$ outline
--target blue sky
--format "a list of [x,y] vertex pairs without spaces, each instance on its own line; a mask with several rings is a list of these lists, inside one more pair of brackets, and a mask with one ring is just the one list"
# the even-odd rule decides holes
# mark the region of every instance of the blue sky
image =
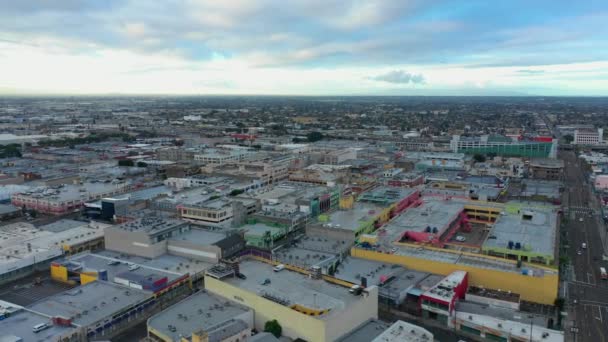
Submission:
[[240,0],[208,1],[183,0],[135,1],[21,0],[0,2],[0,82],[0,93],[60,93],[93,94],[117,93],[150,94],[273,94],[330,95],[340,94],[405,95],[608,95],[608,1],[519,0],[467,1],[413,0],[355,1],[333,0],[248,1]]

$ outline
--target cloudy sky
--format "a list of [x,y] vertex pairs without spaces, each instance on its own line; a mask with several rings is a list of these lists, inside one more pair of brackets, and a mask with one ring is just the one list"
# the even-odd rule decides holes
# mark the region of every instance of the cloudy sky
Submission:
[[608,95],[608,0],[537,0],[389,0],[367,1],[325,0],[212,0],[208,1],[186,0],[20,0],[0,2],[0,93],[149,94],[285,94],[320,95]]

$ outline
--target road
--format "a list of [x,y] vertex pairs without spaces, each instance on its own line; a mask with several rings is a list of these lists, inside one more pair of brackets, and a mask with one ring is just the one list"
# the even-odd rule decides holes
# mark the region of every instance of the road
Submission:
[[[565,321],[565,331],[568,341],[608,342],[608,280],[601,280],[600,267],[608,268],[608,262],[603,260],[606,233],[599,205],[591,188],[586,179],[584,167],[579,161],[574,151],[560,151],[560,158],[564,160],[565,166],[564,184],[565,188],[563,196],[566,236],[565,240],[567,255],[570,261],[570,267],[565,273],[565,282],[562,290],[567,300],[568,316]],[[582,248],[585,243],[587,248]]]

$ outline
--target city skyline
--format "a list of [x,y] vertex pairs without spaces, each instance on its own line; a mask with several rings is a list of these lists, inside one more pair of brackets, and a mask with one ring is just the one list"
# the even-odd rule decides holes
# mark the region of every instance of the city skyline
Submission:
[[608,37],[605,23],[608,19],[608,4],[599,0],[575,4],[562,1],[512,1],[498,4],[481,1],[454,2],[446,1],[379,1],[357,2],[329,1],[293,1],[288,4],[272,1],[168,1],[152,4],[140,1],[80,2],[19,1],[0,4],[0,95],[39,94],[171,94],[198,95],[221,94],[300,95],[483,95],[600,96],[608,94]]

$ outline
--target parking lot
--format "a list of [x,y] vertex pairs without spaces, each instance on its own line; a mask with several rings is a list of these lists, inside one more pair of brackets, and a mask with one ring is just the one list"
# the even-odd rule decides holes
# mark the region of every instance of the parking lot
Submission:
[[[10,302],[22,306],[26,306],[60,292],[64,291],[73,287],[70,285],[54,281],[51,279],[48,271],[42,271],[31,275],[25,278],[0,286],[0,300]],[[40,283],[36,285],[36,279],[40,277]]]

